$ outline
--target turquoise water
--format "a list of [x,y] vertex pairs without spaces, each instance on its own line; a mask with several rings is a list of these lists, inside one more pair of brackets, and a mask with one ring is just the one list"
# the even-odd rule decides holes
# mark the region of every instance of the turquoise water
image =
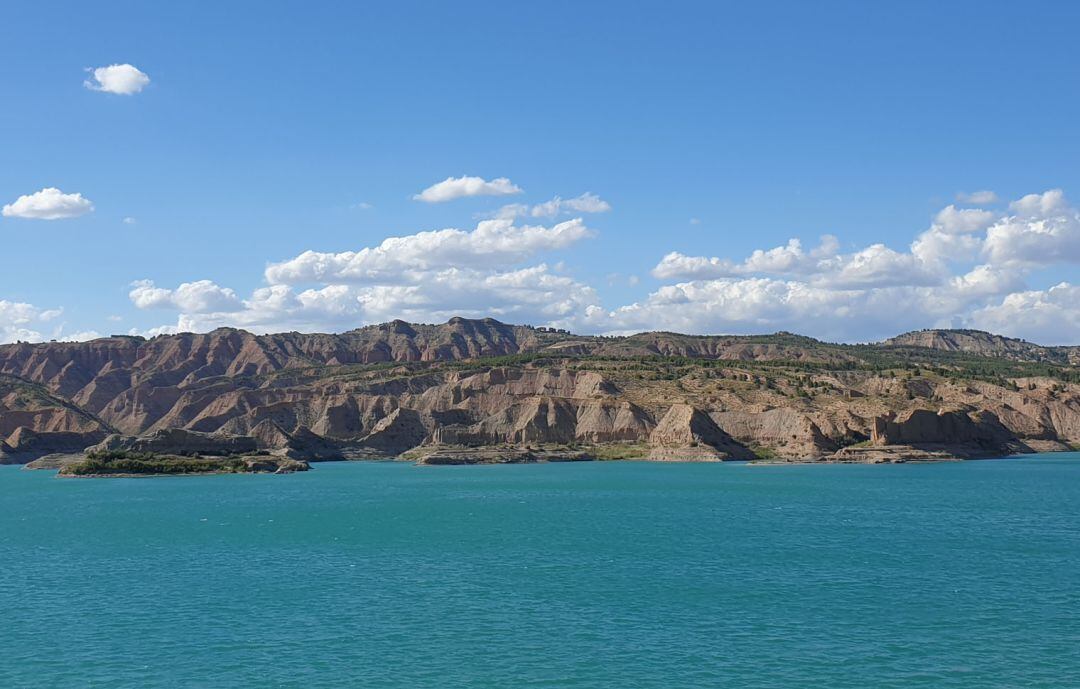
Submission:
[[1069,687],[1080,685],[1080,454],[937,465],[757,467],[739,464],[598,463],[421,468],[402,463],[332,463],[297,475],[82,480],[0,466],[0,687]]

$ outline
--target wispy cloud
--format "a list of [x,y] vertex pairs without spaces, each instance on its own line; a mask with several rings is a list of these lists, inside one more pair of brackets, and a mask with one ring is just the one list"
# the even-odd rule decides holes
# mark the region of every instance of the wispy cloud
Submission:
[[611,211],[611,205],[593,193],[587,192],[577,197],[565,200],[557,196],[549,201],[533,206],[530,213],[533,217],[554,217],[562,213],[580,212],[585,213],[599,213]]
[[549,218],[576,213],[602,213],[612,211],[612,206],[595,194],[588,192],[567,200],[557,196],[548,201],[534,205],[519,203],[505,205],[493,212],[477,214],[480,218],[516,218],[520,217]]
[[63,341],[84,340],[100,337],[100,333],[91,330],[75,332],[65,332],[65,323],[59,322],[64,310],[58,308],[50,309],[41,308],[29,303],[0,299],[0,344],[19,341],[28,342],[39,342],[51,339]]
[[962,203],[969,204],[989,204],[996,203],[999,199],[995,192],[988,190],[981,190],[969,193],[961,192],[956,195],[957,200]]

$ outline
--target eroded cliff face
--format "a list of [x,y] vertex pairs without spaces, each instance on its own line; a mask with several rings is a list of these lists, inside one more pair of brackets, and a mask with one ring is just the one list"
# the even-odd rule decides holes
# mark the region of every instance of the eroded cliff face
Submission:
[[[740,442],[765,448],[779,457],[812,459],[825,457],[835,451],[849,430],[845,420],[840,440],[828,438],[808,414],[789,408],[782,408],[757,413],[741,411],[729,411],[713,412],[711,416],[724,431]],[[859,426],[866,422],[860,421]],[[839,428],[834,422],[833,427]]]
[[160,430],[146,436],[125,436],[118,434],[110,435],[89,449],[99,451],[124,451],[173,455],[188,455],[217,456],[254,453],[259,449],[256,438],[249,436],[202,433],[178,428]]
[[723,431],[707,413],[688,404],[677,404],[672,406],[649,435],[649,443],[654,447],[649,457],[654,460],[695,461],[720,461],[734,459],[753,459],[755,454]]
[[0,462],[25,462],[51,452],[70,452],[106,441],[141,448],[154,438],[177,453],[187,441],[253,442],[256,448],[292,458],[317,459],[399,455],[418,446],[519,448],[521,453],[579,453],[596,444],[639,445],[653,459],[831,458],[842,449],[868,440],[875,447],[934,445],[971,456],[975,446],[994,452],[1062,448],[1080,441],[1080,392],[1064,367],[1058,378],[1016,375],[991,381],[965,375],[961,365],[915,349],[917,365],[899,358],[894,366],[879,361],[896,348],[841,347],[787,334],[757,338],[697,337],[651,332],[624,338],[588,338],[484,320],[453,319],[440,327],[393,322],[336,335],[290,333],[261,336],[231,329],[150,339],[115,337],[90,342],[0,345]]
[[905,446],[949,450],[955,455],[968,457],[989,456],[999,456],[1016,452],[1031,451],[1020,440],[1013,431],[1005,427],[993,413],[988,411],[941,410],[913,409],[898,415],[893,414],[875,419],[871,437],[872,444],[882,446]]
[[45,387],[11,376],[0,374],[0,463],[25,463],[45,454],[57,452],[76,452],[103,439],[106,434],[106,426],[93,416],[62,397],[52,393]]

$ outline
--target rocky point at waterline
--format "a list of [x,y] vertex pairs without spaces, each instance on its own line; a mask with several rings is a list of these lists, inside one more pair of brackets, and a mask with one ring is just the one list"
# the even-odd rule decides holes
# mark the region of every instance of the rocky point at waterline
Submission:
[[98,450],[218,456],[253,452],[301,461],[407,457],[430,463],[454,463],[622,458],[691,461],[750,459],[871,462],[986,457],[1034,451],[1064,450],[1080,441],[1080,373],[1076,347],[1046,347],[976,331],[921,331],[876,344],[841,346],[787,333],[758,336],[696,336],[654,331],[625,337],[581,336],[551,329],[458,318],[438,326],[392,322],[337,334],[255,334],[233,329],[145,338],[117,336],[79,343],[0,345],[0,462],[54,466],[51,455],[73,456],[96,446]]

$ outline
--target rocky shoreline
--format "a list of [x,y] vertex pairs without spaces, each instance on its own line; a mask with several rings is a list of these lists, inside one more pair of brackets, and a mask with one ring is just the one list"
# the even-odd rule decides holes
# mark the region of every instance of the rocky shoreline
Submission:
[[[398,456],[365,456],[348,459],[344,457],[307,461],[281,457],[262,457],[242,458],[248,466],[239,470],[235,467],[196,471],[76,472],[71,469],[87,459],[84,453],[47,455],[22,465],[24,470],[53,470],[61,478],[144,478],[156,476],[188,476],[251,473],[288,474],[311,469],[311,463],[347,461],[395,461],[410,462],[418,466],[461,466],[540,463],[628,461],[669,463],[725,462],[745,464],[749,466],[784,466],[805,465],[935,463],[995,459],[1020,456],[1029,452],[1013,452],[1002,454],[940,444],[919,446],[903,445],[866,445],[844,448],[830,455],[812,458],[718,458],[713,452],[691,448],[679,448],[672,452],[659,449],[648,451],[627,453],[604,446],[570,449],[503,446],[476,447],[460,446],[425,446]],[[1074,448],[1053,446],[1035,452],[1074,451]],[[174,457],[178,460],[188,460],[192,457]]]

